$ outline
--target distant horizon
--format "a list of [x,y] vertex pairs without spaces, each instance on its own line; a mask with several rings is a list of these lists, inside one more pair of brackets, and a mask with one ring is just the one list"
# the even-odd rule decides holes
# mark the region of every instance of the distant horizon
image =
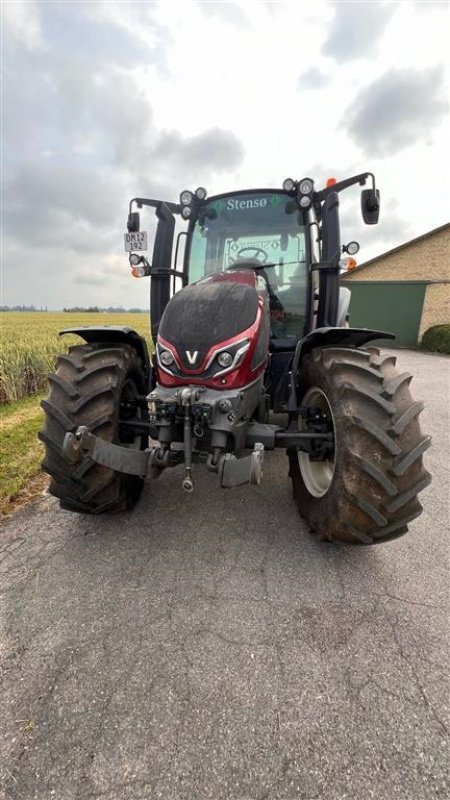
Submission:
[[106,307],[102,306],[83,306],[56,308],[51,308],[39,306],[35,306],[33,303],[29,304],[25,303],[17,303],[12,306],[4,304],[0,306],[0,312],[9,313],[99,313],[149,313],[151,309],[134,307],[128,308],[109,306]]

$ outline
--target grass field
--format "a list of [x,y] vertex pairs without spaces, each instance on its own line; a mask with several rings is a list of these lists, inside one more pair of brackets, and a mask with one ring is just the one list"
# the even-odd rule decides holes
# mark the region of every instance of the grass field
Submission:
[[44,415],[39,403],[44,395],[34,395],[14,403],[0,406],[0,514],[7,514],[21,504],[21,500],[41,491],[44,485],[44,479],[39,477],[41,472],[41,462],[43,458],[43,444],[37,439],[37,434],[43,423]]
[[0,377],[0,404],[14,402],[35,393],[45,391],[47,387],[46,374],[53,370],[56,356],[72,344],[81,343],[79,337],[66,336],[59,338],[58,333],[61,329],[77,326],[100,325],[125,325],[134,328],[149,340],[149,318],[147,314],[121,314],[85,313],[75,314],[59,312],[54,313],[40,312],[8,312],[2,314],[1,328]]
[[40,474],[40,466],[43,456],[43,447],[36,434],[43,424],[43,412],[39,405],[48,390],[47,373],[53,371],[57,354],[64,352],[71,344],[81,344],[82,340],[76,336],[59,337],[58,332],[62,329],[76,326],[99,325],[119,325],[132,327],[146,337],[149,344],[149,318],[147,314],[59,313],[33,312],[8,312],[2,314],[1,335],[0,372],[0,513],[7,514],[14,510],[20,502],[41,492],[45,485],[45,479]]

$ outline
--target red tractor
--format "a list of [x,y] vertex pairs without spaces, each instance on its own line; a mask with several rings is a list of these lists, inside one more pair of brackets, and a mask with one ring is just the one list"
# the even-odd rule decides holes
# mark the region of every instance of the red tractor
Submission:
[[[62,331],[79,335],[85,342],[59,357],[48,399],[42,402],[47,418],[40,436],[47,450],[43,467],[51,476],[50,490],[65,509],[83,513],[118,512],[132,507],[139,497],[146,477],[156,478],[165,469],[183,464],[182,490],[194,491],[194,464],[215,472],[221,488],[261,482],[264,450],[286,449],[290,478],[301,515],[320,539],[358,544],[385,542],[406,532],[408,524],[422,512],[417,496],[430,481],[421,459],[431,440],[420,433],[418,417],[423,405],[412,400],[409,388],[411,375],[395,371],[395,357],[368,346],[369,341],[395,338],[389,333],[348,327],[350,292],[338,284],[344,253],[355,254],[358,243],[340,244],[339,193],[352,185],[371,183],[361,194],[363,220],[369,225],[378,222],[379,196],[372,173],[364,173],[317,191],[311,178],[284,181],[282,188],[233,192],[208,198],[205,188],[181,192],[179,204],[141,198],[131,200],[125,242],[134,276],[151,278],[151,332],[155,351],[150,359],[144,338],[128,327],[87,327]],[[153,206],[158,220],[151,264],[143,254],[148,242],[135,207]],[[175,237],[175,214],[188,224]]]

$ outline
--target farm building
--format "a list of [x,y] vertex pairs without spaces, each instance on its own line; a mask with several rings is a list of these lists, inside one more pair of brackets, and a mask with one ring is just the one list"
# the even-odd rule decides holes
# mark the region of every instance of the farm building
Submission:
[[388,331],[396,334],[396,344],[403,346],[414,346],[419,343],[424,332],[431,326],[450,322],[450,222],[366,262],[342,275],[342,284],[350,289],[352,293],[350,308],[350,325],[354,327],[365,327]]

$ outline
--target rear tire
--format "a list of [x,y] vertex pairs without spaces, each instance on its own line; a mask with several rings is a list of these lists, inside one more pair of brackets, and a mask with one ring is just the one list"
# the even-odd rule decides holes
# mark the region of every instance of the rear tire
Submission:
[[335,450],[328,462],[309,462],[309,456],[294,449],[288,450],[290,470],[295,498],[301,514],[320,539],[353,544],[375,544],[393,539],[407,532],[409,523],[423,511],[417,495],[430,483],[430,477],[424,468],[422,457],[432,440],[421,434],[418,418],[424,404],[412,400],[409,388],[411,377],[408,373],[399,374],[395,368],[396,358],[390,355],[381,355],[377,348],[360,349],[328,348],[311,352],[303,359],[300,378],[300,397],[313,405],[319,405],[332,422],[335,440]]
[[[117,472],[98,464],[88,457],[73,466],[62,455],[62,445],[67,431],[75,432],[79,425],[86,426],[96,435],[108,442],[145,449],[148,438],[143,435],[135,436],[119,425],[119,416],[123,419],[126,414],[134,416],[138,413],[137,409],[130,412],[124,403],[146,392],[146,383],[141,361],[136,352],[130,345],[102,344],[74,345],[67,354],[58,357],[56,373],[48,375],[51,387],[48,398],[41,403],[45,413],[45,425],[39,436],[45,446],[45,457],[42,467],[51,477],[49,492],[59,498],[61,507],[67,510],[89,514],[116,513],[133,507],[140,495],[144,481],[140,477]],[[146,419],[146,410],[142,409],[141,417]]]

